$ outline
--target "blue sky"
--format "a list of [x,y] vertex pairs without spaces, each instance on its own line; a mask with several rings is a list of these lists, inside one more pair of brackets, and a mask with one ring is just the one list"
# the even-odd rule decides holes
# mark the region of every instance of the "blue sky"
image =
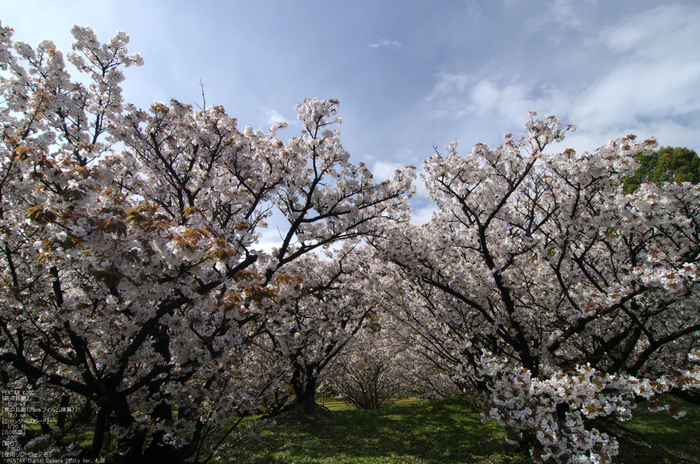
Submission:
[[[204,85],[207,104],[222,104],[241,124],[267,130],[277,118],[291,122],[281,137],[293,137],[300,131],[293,106],[305,98],[339,98],[342,139],[354,162],[365,161],[380,179],[407,164],[417,165],[456,138],[465,155],[477,141],[497,146],[505,133],[520,134],[529,110],[553,115],[580,128],[559,147],[591,151],[609,140],[629,134],[657,138],[660,144],[700,149],[700,3],[696,0],[661,1],[641,0],[389,0],[151,1],[4,0],[0,12],[3,24],[15,28],[15,39],[35,45],[46,37],[68,52],[72,40],[68,31],[73,24],[90,25],[105,42],[119,29],[131,35],[130,50],[143,54],[145,66],[126,70],[125,100],[146,108],[153,100],[201,103],[200,78]],[[419,197],[413,204],[417,223],[427,217],[430,204]]]

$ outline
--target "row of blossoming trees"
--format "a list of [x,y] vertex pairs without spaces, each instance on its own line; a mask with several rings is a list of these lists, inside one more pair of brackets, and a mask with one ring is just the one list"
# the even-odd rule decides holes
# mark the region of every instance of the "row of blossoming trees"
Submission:
[[[535,460],[609,462],[618,444],[605,428],[606,419],[628,419],[635,404],[667,392],[697,402],[700,394],[700,313],[698,306],[700,235],[699,188],[688,184],[646,184],[629,196],[621,194],[621,179],[635,170],[634,154],[651,150],[653,143],[617,140],[591,154],[545,152],[545,147],[565,137],[556,118],[529,119],[523,139],[508,138],[500,148],[477,145],[469,156],[459,157],[455,147],[426,161],[425,182],[438,210],[428,225],[411,226],[408,203],[416,170],[411,167],[378,184],[364,165],[352,165],[335,129],[337,101],[308,100],[297,107],[303,133],[284,144],[275,133],[285,126],[277,123],[270,131],[239,130],[235,121],[216,105],[197,112],[189,105],[154,103],[147,112],[121,101],[122,67],[141,64],[141,57],[126,50],[128,38],[123,32],[101,45],[92,30],[75,26],[73,52],[65,56],[90,83],[75,82],[66,71],[62,52],[47,40],[34,48],[12,40],[12,29],[0,28],[2,151],[0,158],[0,230],[1,236],[0,353],[3,390],[20,392],[29,398],[27,411],[4,411],[3,420],[31,418],[32,425],[15,443],[22,453],[56,457],[107,458],[115,462],[205,462],[214,456],[245,413],[258,410],[287,385],[296,405],[308,410],[325,372],[332,371],[350,387],[363,373],[347,364],[364,362],[376,380],[392,370],[444,392],[446,379],[481,396],[486,417],[512,429],[512,441],[528,440]],[[268,253],[257,242],[274,210],[284,217],[279,246]],[[93,428],[93,441],[78,447],[79,433],[86,424]]]

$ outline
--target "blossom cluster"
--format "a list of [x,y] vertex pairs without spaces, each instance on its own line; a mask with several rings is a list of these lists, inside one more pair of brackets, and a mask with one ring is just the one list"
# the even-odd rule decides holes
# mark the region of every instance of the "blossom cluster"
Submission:
[[[489,379],[491,398],[490,408],[482,414],[484,421],[494,421],[512,431],[506,440],[516,445],[524,440],[526,433],[533,434],[539,446],[529,449],[535,462],[544,462],[551,458],[561,462],[610,463],[612,457],[618,453],[618,444],[612,435],[594,428],[586,427],[587,423],[598,418],[614,419],[621,421],[629,420],[639,397],[649,399],[668,391],[674,383],[664,378],[653,381],[620,374],[613,375],[598,371],[587,365],[577,366],[574,371],[557,373],[546,379],[533,378],[529,369],[513,369],[506,360],[487,353],[481,359],[480,373]],[[682,417],[682,413],[678,410],[675,417]]]

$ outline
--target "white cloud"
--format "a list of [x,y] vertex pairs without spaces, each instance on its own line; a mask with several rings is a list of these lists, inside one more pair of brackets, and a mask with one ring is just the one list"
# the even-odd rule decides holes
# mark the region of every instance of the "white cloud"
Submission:
[[432,93],[425,99],[428,101],[447,95],[463,92],[476,81],[476,76],[469,74],[459,74],[447,73],[443,71],[437,75],[437,83],[436,83]]
[[429,206],[412,210],[411,220],[410,222],[414,225],[422,225],[427,223],[431,220],[433,213],[437,211],[437,208],[433,205]]
[[[652,8],[602,30],[595,39],[599,48],[597,52],[602,63],[613,63],[605,67],[589,60],[578,64],[590,71],[600,68],[589,80],[577,83],[556,79],[556,74],[545,76],[515,75],[508,79],[503,77],[504,72],[487,74],[485,70],[494,68],[491,63],[470,74],[440,73],[427,102],[434,117],[472,120],[476,125],[496,118],[501,130],[509,131],[521,123],[529,110],[558,115],[566,123],[576,123],[581,131],[574,138],[588,151],[614,138],[632,133],[644,137],[655,135],[663,145],[686,145],[699,149],[700,113],[700,41],[700,10],[678,6]],[[568,2],[560,2],[561,12],[569,8]]]
[[[602,33],[601,40],[610,50],[618,55],[618,64],[574,99],[571,115],[581,126],[588,125],[594,130],[602,131],[605,127],[615,130],[626,129],[633,132],[650,131],[657,135],[661,143],[677,145],[690,124],[696,132],[700,129],[696,116],[700,111],[700,50],[697,46],[700,41],[700,31],[697,27],[700,17],[698,10],[677,6],[653,8],[612,27]],[[662,134],[670,140],[661,140]]]
[[516,79],[500,87],[494,80],[486,79],[477,83],[470,91],[470,102],[469,109],[475,112],[479,115],[489,114],[494,112],[502,116],[510,116],[514,114],[527,114],[536,103],[530,96],[531,89]]
[[264,115],[260,121],[260,125],[262,130],[266,130],[272,128],[276,123],[280,122],[289,123],[289,122],[281,113],[276,110],[265,110]]
[[700,19],[700,13],[697,8],[691,8],[680,5],[667,5],[647,10],[620,23],[606,29],[601,35],[601,39],[611,50],[619,52],[630,52],[640,57],[664,57],[670,52],[675,54],[680,52],[698,56],[697,40],[700,34],[697,24]]
[[595,0],[554,0],[549,7],[541,8],[548,13],[542,18],[547,21],[539,23],[541,27],[554,28],[557,33],[550,35],[554,39],[566,30],[573,30],[579,32],[583,32],[590,28],[590,20],[589,16],[595,5]]
[[561,110],[566,99],[564,93],[552,86],[538,86],[536,82],[530,82],[517,75],[507,81],[498,74],[482,78],[483,72],[463,75],[445,74],[440,76],[431,95],[426,99],[426,103],[431,104],[434,108],[431,114],[434,118],[467,119],[475,121],[477,126],[489,122],[499,125],[498,130],[509,132],[521,126],[529,111],[538,111],[549,114],[558,114],[554,111]]
[[274,110],[269,110],[265,112],[266,116],[266,122],[270,124],[273,124],[277,122],[287,122],[286,118],[280,113],[278,111]]
[[388,179],[394,176],[396,170],[404,169],[405,165],[397,162],[378,161],[373,164],[371,172],[372,172],[376,180],[381,181]]
[[651,63],[637,61],[624,64],[613,70],[585,92],[577,98],[577,104],[571,115],[578,120],[595,122],[595,124],[615,125],[621,122],[647,118],[658,119],[672,118],[696,111],[700,111],[700,102],[696,90],[700,85],[700,62],[687,62],[677,56],[669,56],[668,59]]
[[395,48],[399,48],[403,46],[401,42],[394,40],[383,39],[376,43],[374,43],[369,45],[368,48],[378,48],[382,47]]

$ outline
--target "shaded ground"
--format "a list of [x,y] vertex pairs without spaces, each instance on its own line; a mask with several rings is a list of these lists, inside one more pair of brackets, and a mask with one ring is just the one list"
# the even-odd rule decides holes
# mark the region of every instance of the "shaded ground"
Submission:
[[258,438],[244,439],[237,443],[221,462],[261,464],[321,463],[335,464],[346,463],[412,463],[431,464],[454,463],[523,463],[531,461],[527,455],[514,455],[512,448],[505,444],[503,430],[495,426],[486,426],[480,422],[479,410],[457,398],[443,401],[400,402],[376,411],[360,411],[328,403],[334,408],[331,415],[325,418],[281,418],[277,426],[264,431]]
[[[276,425],[267,427],[257,436],[243,436],[223,452],[219,462],[249,464],[356,464],[397,464],[408,463],[431,464],[468,463],[481,464],[532,463],[528,451],[516,449],[505,442],[505,430],[493,424],[481,424],[479,409],[467,403],[465,399],[456,397],[438,401],[399,402],[377,411],[360,411],[337,402],[325,402],[330,410],[311,418],[293,414],[276,419]],[[629,464],[700,464],[700,406],[683,405],[688,414],[680,420],[673,419],[668,413],[650,413],[642,407],[635,414],[639,418],[613,430],[621,436],[620,454],[613,462]]]

